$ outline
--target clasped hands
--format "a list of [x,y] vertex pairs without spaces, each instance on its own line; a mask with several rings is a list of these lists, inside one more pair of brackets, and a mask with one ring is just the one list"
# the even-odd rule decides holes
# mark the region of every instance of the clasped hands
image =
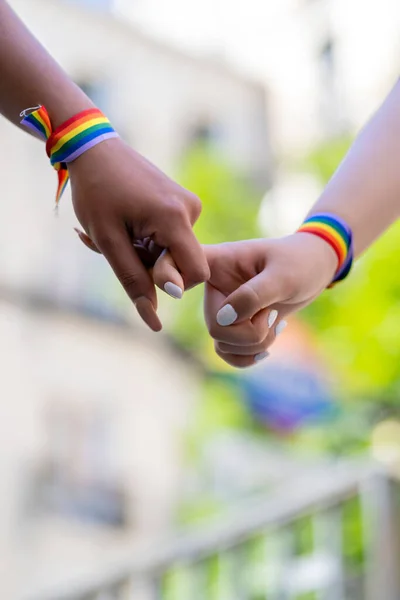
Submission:
[[214,341],[217,354],[226,362],[235,367],[248,367],[266,357],[270,346],[285,326],[288,315],[313,301],[331,281],[337,267],[337,259],[331,247],[322,240],[306,233],[298,233],[279,239],[257,239],[202,247],[191,229],[201,213],[201,202],[195,195],[181,187],[119,139],[113,139],[98,145],[69,165],[73,203],[76,215],[85,231],[77,230],[80,239],[92,250],[104,254],[144,322],[155,332],[163,327],[157,315],[156,285],[177,299],[193,286],[205,282],[204,311],[207,328]]

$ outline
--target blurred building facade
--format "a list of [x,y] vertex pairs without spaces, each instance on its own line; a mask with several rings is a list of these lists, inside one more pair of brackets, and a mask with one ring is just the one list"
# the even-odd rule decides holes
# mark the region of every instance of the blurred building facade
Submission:
[[[29,585],[35,588],[108,562],[124,548],[161,538],[170,529],[182,477],[182,438],[201,378],[198,368],[173,347],[166,337],[152,336],[135,320],[134,312],[104,261],[81,247],[72,230],[75,220],[68,195],[63,199],[59,219],[55,219],[52,210],[56,179],[38,142],[1,119],[0,124],[2,174],[0,216],[0,354],[2,362],[1,407],[2,454],[0,472],[3,489],[0,511],[0,549],[2,557],[0,595],[13,599]],[[212,61],[194,58],[155,41],[101,10],[95,11],[86,3],[46,0],[17,0],[10,2],[37,36],[112,120],[126,140],[167,172],[173,174],[182,156],[200,136],[214,146],[248,177],[263,183],[269,171],[269,150],[263,86]],[[94,8],[108,9],[105,1]]]
[[112,0],[109,6],[140,22],[146,27],[181,45],[189,46],[204,54],[217,52],[227,61],[263,79],[269,90],[269,106],[274,143],[277,150],[301,149],[328,134],[336,133],[339,127],[360,127],[398,77],[400,6],[396,0],[351,0],[252,0],[232,6],[229,0],[210,0],[187,7],[185,0],[173,0],[167,5],[161,0]]
[[270,105],[273,116],[271,123],[276,150],[285,154],[304,151],[322,140],[349,132],[353,133],[363,126],[373,111],[378,107],[397,79],[399,66],[399,54],[400,4],[394,0],[373,1],[352,0],[287,0],[282,3],[274,0],[268,4],[281,4],[280,13],[265,26],[274,31],[275,35],[265,35],[264,49],[258,61],[265,60],[265,80],[270,90]]
[[182,438],[196,395],[198,375],[193,367],[170,347],[164,337],[156,341],[143,330],[107,323],[34,302],[25,298],[1,300],[0,309],[2,379],[1,388],[1,431],[2,447],[0,470],[2,491],[0,507],[1,593],[8,598],[20,597],[29,585],[36,589],[52,581],[64,580],[92,568],[108,564],[122,551],[164,537],[171,526],[182,477]]
[[188,3],[183,0],[172,0],[166,4],[163,0],[113,0],[113,8],[141,22],[143,26],[183,46],[193,48],[201,54],[217,54],[227,62],[259,77],[268,88],[268,117],[273,149],[279,169],[274,175],[273,195],[268,196],[265,219],[276,234],[291,232],[299,223],[320,192],[319,183],[306,174],[287,169],[286,161],[293,165],[293,159],[303,156],[322,142],[357,132],[382,101],[399,76],[399,58],[400,3],[396,0],[284,0],[249,0],[233,4],[228,0],[206,0],[200,3]]
[[259,47],[257,71],[265,63],[265,80],[269,90],[269,116],[274,151],[282,160],[280,169],[275,175],[273,188],[266,198],[264,220],[275,224],[275,233],[279,235],[289,233],[296,229],[322,190],[320,182],[313,175],[293,167],[297,159],[303,160],[320,146],[326,147],[333,141],[350,139],[362,128],[387,95],[397,79],[400,65],[399,56],[400,4],[394,0],[372,1],[352,0],[287,0],[282,3],[277,0],[269,4],[282,5],[276,19],[268,22],[263,48]]

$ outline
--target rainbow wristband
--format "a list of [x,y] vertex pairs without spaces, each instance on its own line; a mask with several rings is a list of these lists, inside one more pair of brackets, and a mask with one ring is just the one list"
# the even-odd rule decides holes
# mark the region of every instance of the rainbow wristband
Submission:
[[69,180],[69,176],[67,164],[73,161],[89,149],[102,142],[118,136],[108,120],[98,108],[83,111],[72,117],[58,127],[54,131],[47,111],[43,105],[32,109],[27,109],[21,113],[22,120],[21,124],[31,129],[40,135],[46,141],[46,151],[51,163],[58,175],[58,186],[56,196],[56,204],[57,206]]
[[308,218],[298,230],[298,232],[310,233],[321,238],[331,246],[336,254],[338,259],[338,266],[333,280],[329,287],[331,287],[338,282],[343,280],[349,273],[351,269],[353,261],[353,252],[352,231],[345,221],[336,215],[329,213],[319,213]]

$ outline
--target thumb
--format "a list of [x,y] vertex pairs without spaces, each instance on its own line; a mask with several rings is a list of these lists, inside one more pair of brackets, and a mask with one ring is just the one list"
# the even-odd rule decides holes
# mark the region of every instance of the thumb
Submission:
[[155,284],[169,295],[175,299],[181,299],[184,291],[184,282],[182,277],[174,260],[168,250],[164,250],[156,262],[153,269],[153,280]]
[[265,269],[265,270],[242,285],[226,298],[224,304],[217,313],[217,323],[222,326],[226,326],[253,318],[258,312],[284,300],[281,291],[279,283],[279,278],[275,276],[272,270]]

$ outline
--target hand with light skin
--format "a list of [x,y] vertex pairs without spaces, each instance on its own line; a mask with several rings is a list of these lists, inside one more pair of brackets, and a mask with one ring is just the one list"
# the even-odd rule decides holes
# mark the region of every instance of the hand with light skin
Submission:
[[205,323],[214,342],[216,354],[230,365],[239,368],[249,367],[268,357],[268,349],[287,325],[286,318],[292,313],[311,303],[326,287],[332,279],[337,265],[337,259],[332,249],[324,242],[315,236],[299,233],[282,239],[252,240],[209,247],[206,252],[212,276],[206,285],[204,303]]
[[[153,331],[161,330],[161,324],[156,312],[157,298],[154,284],[138,252],[137,240],[148,238],[155,248],[168,248],[183,278],[185,290],[209,278],[209,270],[204,253],[192,230],[201,210],[200,199],[177,184],[120,139],[116,138],[105,141],[90,149],[68,165],[71,183],[73,207],[91,247],[104,255],[143,319]],[[45,106],[54,129],[81,111],[93,108],[91,100],[73,82],[27,29],[5,0],[0,0],[0,113],[18,126],[21,111],[39,105]]]
[[[295,233],[280,239],[244,241],[204,247],[211,273],[205,289],[205,320],[219,356],[233,367],[248,367],[266,357],[268,349],[284,326],[286,317],[310,303],[322,293],[334,278],[338,265],[338,260],[332,247],[322,239],[309,233]],[[342,164],[309,214],[330,213],[345,220],[353,231],[354,257],[358,256],[400,216],[400,170],[398,164],[400,153],[400,84],[398,83],[381,107],[357,138]],[[162,288],[167,280],[174,283],[178,290],[183,287],[183,282],[171,256],[164,252],[156,262],[153,272],[154,281]]]
[[[217,354],[231,366],[242,368],[251,366],[268,356],[268,349],[286,325],[285,318],[313,301],[331,282],[337,266],[337,258],[332,248],[318,237],[304,233],[298,233],[281,239],[258,239],[204,247],[211,273],[205,289],[204,310],[206,325],[214,341]],[[183,283],[170,255],[164,254],[155,264],[153,274],[154,281],[162,288],[165,280],[172,281],[179,288]]]

